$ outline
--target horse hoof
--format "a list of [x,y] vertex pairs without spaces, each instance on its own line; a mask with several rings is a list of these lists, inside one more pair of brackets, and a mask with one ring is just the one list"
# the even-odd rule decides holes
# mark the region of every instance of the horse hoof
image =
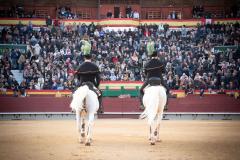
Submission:
[[81,133],[81,137],[85,137],[85,133]]
[[155,145],[155,142],[152,142],[149,144],[154,145]]
[[79,143],[82,144],[84,143],[84,140],[80,137],[78,140]]
[[155,140],[151,138],[150,143],[151,145],[155,145],[156,140],[155,142]]
[[90,146],[91,145],[90,142],[88,142],[84,144],[86,145],[84,146]]
[[81,139],[80,138],[78,142],[81,144],[85,143],[83,142],[85,141]]

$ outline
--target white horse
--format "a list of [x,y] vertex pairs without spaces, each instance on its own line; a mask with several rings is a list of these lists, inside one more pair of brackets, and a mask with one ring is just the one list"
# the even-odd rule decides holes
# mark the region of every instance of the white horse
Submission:
[[160,141],[159,136],[159,132],[161,120],[162,120],[164,107],[166,104],[167,99],[166,90],[163,86],[151,86],[145,88],[143,99],[143,105],[145,106],[145,110],[144,111],[140,116],[141,119],[147,118],[148,119],[148,123],[150,127],[150,133],[149,137],[150,143],[151,145],[155,145],[156,141]]
[[[76,112],[76,115],[77,129],[80,135],[79,134],[79,139],[80,143],[84,143],[84,138],[85,140],[85,144],[89,146],[91,144],[92,138],[92,130],[93,126],[94,116],[97,111],[99,107],[99,104],[97,94],[91,90],[90,91],[89,87],[86,85],[80,87],[74,92],[72,101],[70,105],[70,107],[73,109],[71,110]],[[88,114],[88,121],[86,131],[85,128],[85,119]],[[85,139],[85,135],[86,135],[86,139]]]

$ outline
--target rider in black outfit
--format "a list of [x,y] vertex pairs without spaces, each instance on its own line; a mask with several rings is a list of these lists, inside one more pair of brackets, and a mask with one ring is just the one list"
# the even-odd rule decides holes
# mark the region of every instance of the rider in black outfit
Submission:
[[164,83],[162,75],[165,71],[165,67],[163,62],[161,62],[158,58],[157,52],[155,51],[151,52],[153,53],[149,53],[150,59],[151,57],[150,61],[147,62],[144,67],[144,72],[146,76],[146,80],[144,84],[142,86],[140,90],[140,99],[141,105],[140,109],[144,109],[142,100],[144,93],[144,88],[148,85],[152,85],[150,86],[157,85],[161,85],[165,87],[167,91],[167,96],[169,91],[167,85]]
[[101,104],[102,104],[102,94],[100,90],[97,88],[99,87],[101,78],[100,77],[100,72],[98,66],[92,62],[91,61],[91,55],[89,54],[85,54],[84,57],[85,60],[80,66],[76,73],[79,81],[80,81],[80,86],[85,85],[85,84],[88,85],[89,89],[93,90],[98,96],[99,104],[99,108],[98,112],[101,113],[103,113],[103,108]]

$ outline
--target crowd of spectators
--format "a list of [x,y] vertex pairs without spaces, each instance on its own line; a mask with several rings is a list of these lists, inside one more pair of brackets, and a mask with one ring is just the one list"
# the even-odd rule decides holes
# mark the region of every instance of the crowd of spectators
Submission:
[[129,5],[128,5],[125,10],[126,18],[130,18],[139,19],[140,17],[139,12],[135,10],[132,10],[132,7]]
[[66,6],[61,6],[63,7],[59,7],[58,10],[58,18],[61,19],[79,19],[79,15],[76,14],[71,12],[71,8]]
[[[27,53],[22,53],[17,49],[10,50],[4,53],[0,60],[0,86],[1,90],[6,88],[15,90],[34,89],[46,89],[61,90],[66,89],[73,90],[79,85],[79,81],[74,75],[78,67],[83,61],[81,49],[83,37],[87,37],[92,45],[92,49],[93,61],[99,66],[101,73],[102,81],[143,81],[145,76],[143,72],[143,67],[148,59],[146,51],[146,45],[150,39],[154,40],[156,49],[161,59],[165,63],[166,69],[164,76],[164,80],[171,89],[184,89],[187,93],[191,93],[193,89],[207,89],[211,90],[236,89],[240,89],[240,57],[239,49],[227,49],[224,51],[214,51],[214,46],[223,46],[234,45],[239,46],[240,39],[240,27],[238,23],[234,24],[209,24],[202,26],[200,25],[194,29],[190,29],[183,27],[179,29],[169,29],[169,25],[143,25],[138,27],[134,30],[114,31],[104,30],[99,26],[93,24],[87,25],[83,24],[68,26],[61,24],[57,28],[56,26],[42,27],[39,29],[34,29],[31,24],[25,26],[21,24],[2,29],[0,43],[23,44],[27,44]],[[11,73],[10,69],[17,69],[23,73],[24,80],[19,85]]]
[[106,12],[106,17],[109,18],[128,18],[139,19],[140,17],[140,15],[138,11],[134,10],[135,11],[130,10],[130,12],[127,8],[126,11],[125,17],[124,15],[123,15],[121,11],[120,11],[118,15],[113,15],[112,11],[110,10],[108,10],[107,14]]
[[179,11],[178,13],[174,11],[172,11],[167,17],[167,19],[181,19],[181,14]]
[[118,12],[120,13],[117,15],[113,15],[112,11],[110,10],[109,9],[106,15],[107,18],[128,18],[139,19],[140,17],[139,12],[135,10],[136,11],[132,11],[129,13],[126,12],[126,16],[123,15],[122,12]]

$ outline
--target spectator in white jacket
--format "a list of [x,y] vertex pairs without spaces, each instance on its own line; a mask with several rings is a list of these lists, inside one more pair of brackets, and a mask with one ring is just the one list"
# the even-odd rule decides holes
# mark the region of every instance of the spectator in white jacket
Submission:
[[32,45],[34,56],[39,56],[40,55],[41,47],[38,43],[36,44],[33,46]]

